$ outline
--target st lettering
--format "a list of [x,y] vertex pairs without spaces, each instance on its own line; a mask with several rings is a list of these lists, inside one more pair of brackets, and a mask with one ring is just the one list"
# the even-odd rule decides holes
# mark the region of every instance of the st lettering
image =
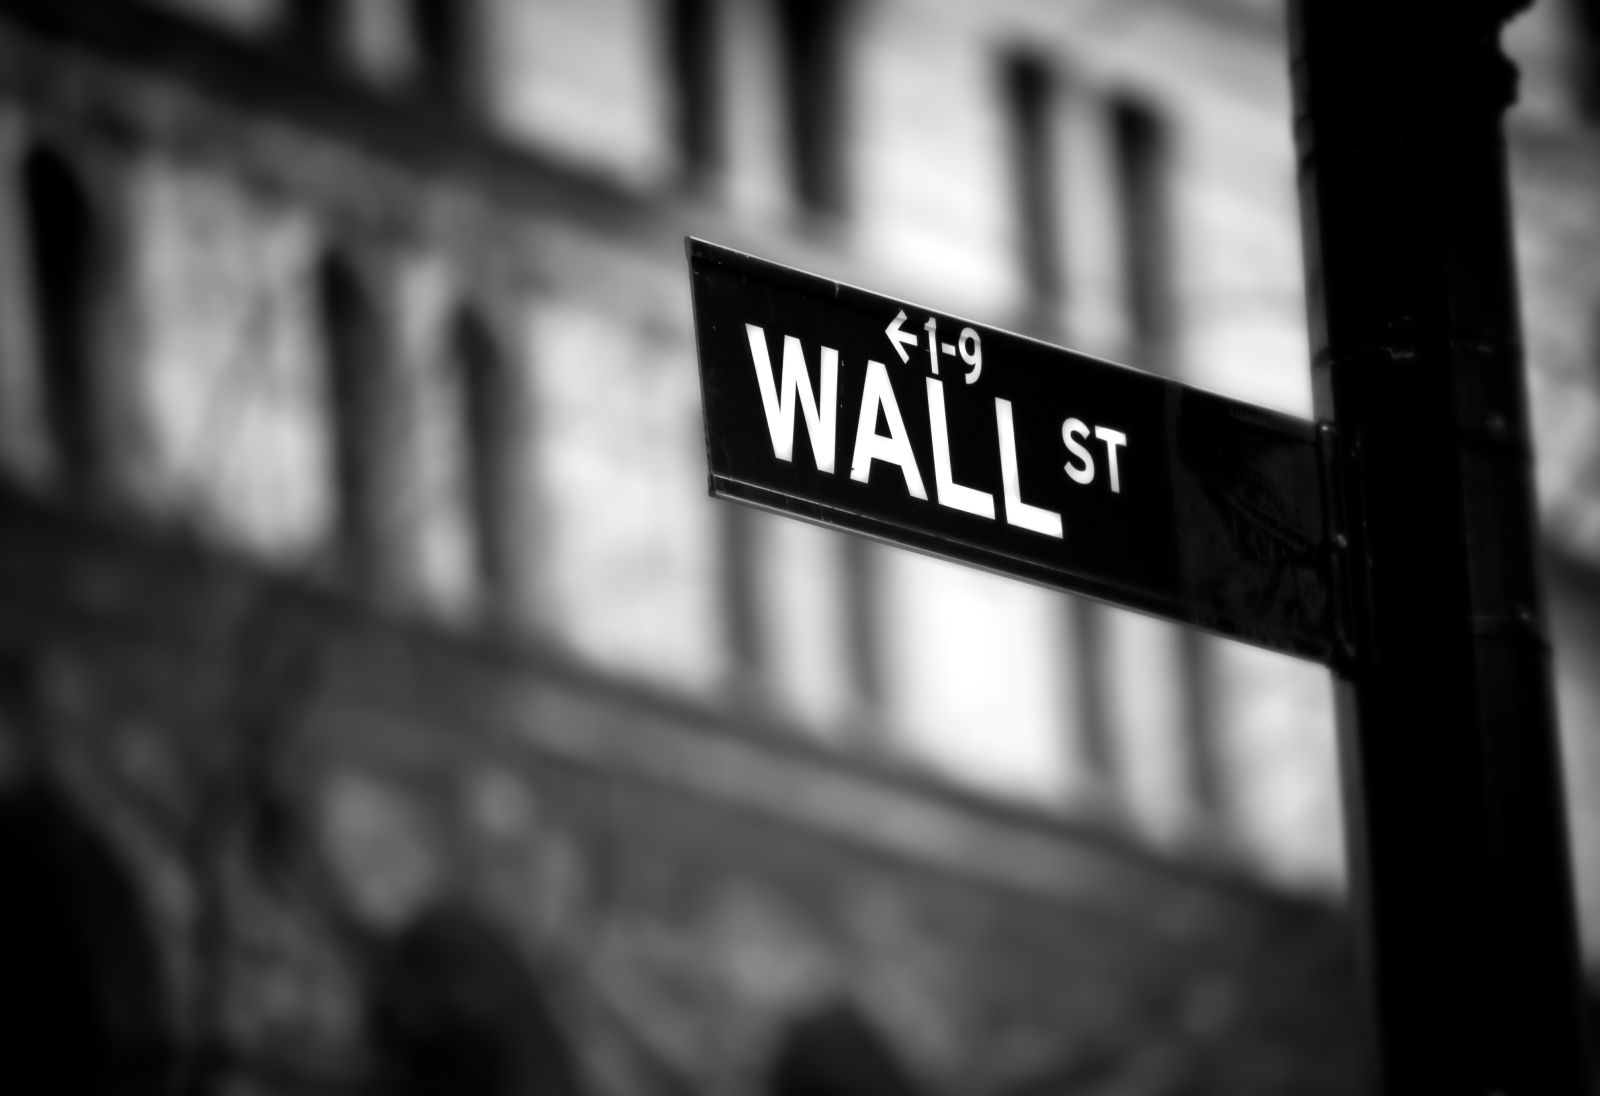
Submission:
[[1065,473],[1077,484],[1086,486],[1093,483],[1096,477],[1096,465],[1093,454],[1086,444],[1090,435],[1103,444],[1110,491],[1121,494],[1119,451],[1129,440],[1124,432],[1105,426],[1090,426],[1078,418],[1070,417],[1064,420],[1061,430],[1062,440],[1071,456],[1064,466]]

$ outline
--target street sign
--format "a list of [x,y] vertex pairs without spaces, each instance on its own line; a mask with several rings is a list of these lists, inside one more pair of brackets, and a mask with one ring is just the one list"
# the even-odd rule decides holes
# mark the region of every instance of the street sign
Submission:
[[1256,644],[1328,661],[1334,646],[1319,450],[1314,424],[1139,371],[805,273],[695,239],[687,241],[712,493],[1208,629]]

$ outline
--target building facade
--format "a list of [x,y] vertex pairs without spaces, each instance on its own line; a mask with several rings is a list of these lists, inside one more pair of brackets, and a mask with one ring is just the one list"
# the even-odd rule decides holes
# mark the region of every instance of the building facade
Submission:
[[[1106,608],[708,500],[682,238],[689,233],[1300,414],[1310,405],[1282,18],[1270,2],[848,0],[171,0],[116,4],[14,0],[0,11],[0,826],[20,876],[7,940],[25,977],[6,1002],[63,1091],[727,1093],[1344,1093],[1368,1070],[1347,927],[1331,694],[1323,669]],[[1592,4],[1543,4],[1511,29],[1525,90],[1511,131],[1553,625],[1587,955],[1600,950],[1600,696],[1586,671],[1600,642],[1595,250]]]

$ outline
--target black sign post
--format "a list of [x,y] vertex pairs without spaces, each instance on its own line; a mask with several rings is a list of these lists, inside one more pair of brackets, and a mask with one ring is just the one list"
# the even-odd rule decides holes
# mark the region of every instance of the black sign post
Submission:
[[1501,25],[1521,3],[1516,0],[1293,0],[1290,5],[1295,99],[1317,413],[1334,430],[1340,482],[1334,521],[1349,543],[1349,595],[1339,616],[1351,657],[1337,662],[1352,867],[1376,1022],[1378,1055],[1388,1096],[1588,1096],[1592,1089],[1578,995],[1578,958],[1550,671],[1536,575],[1530,439],[1522,373],[1501,122],[1516,76],[1498,48]]
[[712,493],[1174,619],[1273,648],[1326,660],[1334,644],[1318,438],[1311,423],[691,239],[688,245]]

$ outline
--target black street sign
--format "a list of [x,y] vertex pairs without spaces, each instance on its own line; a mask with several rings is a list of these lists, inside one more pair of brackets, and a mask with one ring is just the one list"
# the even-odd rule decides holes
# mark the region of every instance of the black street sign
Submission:
[[712,493],[1213,630],[1248,642],[1328,661],[1334,646],[1317,436],[1312,423],[692,239],[687,241]]

